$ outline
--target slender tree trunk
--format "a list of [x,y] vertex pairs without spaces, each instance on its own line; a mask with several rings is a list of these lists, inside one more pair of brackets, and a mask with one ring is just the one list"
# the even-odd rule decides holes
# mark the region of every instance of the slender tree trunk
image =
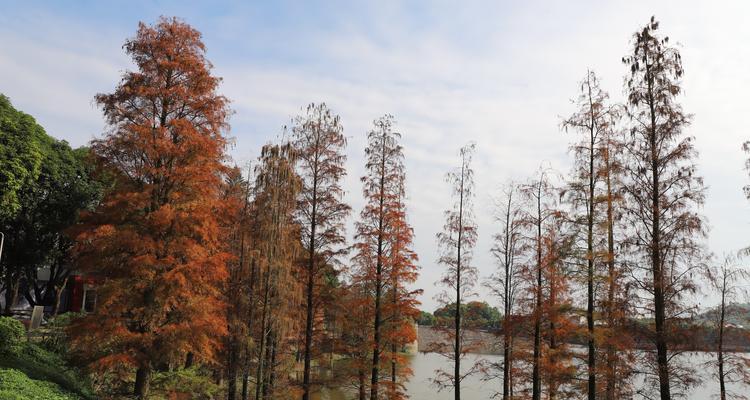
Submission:
[[379,361],[380,357],[381,325],[381,308],[382,286],[383,250],[384,238],[384,234],[385,186],[385,164],[386,160],[385,147],[385,133],[382,139],[379,191],[379,204],[377,250],[376,267],[375,298],[374,335],[370,400],[378,400]]
[[[508,330],[509,329],[505,328],[503,348],[503,389],[502,400],[508,400],[509,393],[510,359],[510,339],[508,336]],[[507,325],[507,317],[503,325]]]
[[455,358],[454,373],[454,400],[460,400],[461,394],[460,384],[461,384],[460,366],[462,349],[461,348],[461,287],[462,257],[463,219],[464,187],[464,180],[466,163],[462,161],[459,202],[457,251],[456,268],[457,273],[456,286],[456,301],[455,324],[455,333],[454,354]]
[[719,328],[718,347],[717,351],[718,363],[720,391],[720,400],[726,400],[725,376],[724,371],[724,354],[723,350],[724,332],[725,310],[726,277],[726,273],[724,273],[724,280],[722,288],[722,296],[720,313]]
[[5,301],[4,314],[7,315],[12,315],[11,309],[15,304],[17,300],[18,296],[19,286],[19,279],[10,274],[11,275],[6,281]]
[[610,331],[610,339],[607,344],[606,356],[607,362],[607,368],[606,391],[605,400],[615,400],[616,376],[616,350],[612,341],[614,337],[616,324],[615,317],[615,279],[614,238],[613,195],[611,185],[611,178],[610,149],[607,148],[605,172],[606,170],[607,200],[607,246],[608,252],[607,256],[608,278],[607,311],[608,323]]
[[589,183],[587,219],[587,310],[586,314],[588,334],[588,400],[596,400],[596,353],[594,325],[594,250],[593,246],[594,222],[594,178],[595,172],[594,165],[595,121],[592,101],[591,84],[590,81],[588,86],[591,115],[589,155],[589,169],[588,173]]
[[541,227],[542,223],[541,218],[541,180],[537,193],[537,249],[537,277],[535,298],[534,333],[533,364],[532,373],[532,400],[541,400],[541,395],[540,367],[541,345],[541,319],[542,295],[542,258]]
[[237,382],[237,376],[238,352],[236,338],[234,337],[230,337],[230,347],[228,351],[227,380],[227,400],[235,400],[236,396]]
[[313,334],[314,307],[313,303],[314,297],[315,257],[315,246],[317,207],[317,173],[315,173],[313,179],[313,195],[311,203],[312,208],[311,219],[311,225],[307,272],[306,301],[306,321],[305,330],[303,384],[303,400],[309,400],[310,396],[310,389],[311,357]]
[[266,276],[264,285],[264,289],[261,326],[260,343],[258,351],[258,365],[256,371],[256,385],[255,398],[256,400],[260,399],[263,389],[266,346],[267,341],[268,319],[268,315],[270,284],[270,266],[267,266]]
[[[661,240],[660,191],[660,162],[658,158],[657,143],[655,101],[653,95],[652,78],[648,78],[648,91],[651,121],[649,137],[651,155],[652,195],[651,201],[652,211],[652,225],[651,230],[652,236],[651,253],[654,293],[655,324],[656,332],[657,365],[661,400],[671,400],[668,361],[668,351],[666,335],[666,312],[664,286],[664,274],[661,256],[662,246]],[[647,59],[646,64],[646,76],[651,76],[650,67]]]
[[58,316],[61,300],[61,298],[63,293],[66,288],[69,277],[67,276],[66,276],[63,281],[58,290],[56,291],[55,296],[55,302],[53,306],[53,310],[52,315],[54,316]]
[[249,368],[250,367],[246,366],[243,369],[243,376],[242,383],[241,396],[242,400],[248,400],[249,398]]
[[136,377],[134,391],[134,396],[139,400],[144,400],[148,398],[150,386],[151,370],[151,366],[143,366],[138,368],[136,372]]
[[366,376],[364,368],[360,368],[359,371],[359,400],[367,400],[366,391]]

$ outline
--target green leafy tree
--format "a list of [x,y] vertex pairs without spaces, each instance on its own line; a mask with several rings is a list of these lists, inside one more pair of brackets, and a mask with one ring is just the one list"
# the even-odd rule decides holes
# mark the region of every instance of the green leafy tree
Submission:
[[[24,295],[31,305],[50,305],[56,310],[60,294],[70,273],[68,255],[72,242],[65,231],[77,221],[80,210],[91,207],[98,199],[101,192],[101,183],[93,177],[88,159],[88,148],[73,149],[64,141],[59,141],[51,137],[28,115],[16,111],[19,123],[15,125],[3,123],[3,138],[9,138],[14,131],[17,147],[31,149],[38,164],[33,171],[12,194],[14,211],[12,215],[6,211],[0,219],[0,229],[5,235],[5,244],[0,266],[6,291],[5,312],[9,313],[16,300],[20,281],[25,281]],[[0,145],[0,163],[14,165],[13,156],[6,147]],[[49,278],[42,283],[37,280],[37,271],[43,267],[49,267]],[[3,107],[10,105],[5,98],[0,98],[0,113],[9,111]],[[3,189],[4,194],[10,193],[7,184]],[[6,129],[5,126],[17,126],[17,130]],[[4,196],[5,201],[11,197]]]
[[0,219],[4,220],[14,216],[21,206],[21,202],[19,198],[19,193],[25,185],[35,180],[39,173],[42,162],[42,156],[39,146],[39,139],[45,136],[43,128],[37,124],[33,117],[15,109],[7,97],[0,93]]

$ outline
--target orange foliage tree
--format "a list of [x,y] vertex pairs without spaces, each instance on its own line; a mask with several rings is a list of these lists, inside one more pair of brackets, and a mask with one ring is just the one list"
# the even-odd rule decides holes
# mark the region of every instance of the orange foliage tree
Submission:
[[[365,151],[367,174],[362,178],[364,195],[366,202],[356,226],[353,280],[365,288],[367,295],[371,300],[372,339],[371,348],[372,356],[370,384],[370,399],[379,399],[379,383],[382,372],[381,361],[391,361],[391,381],[387,388],[389,395],[400,396],[401,385],[396,376],[397,366],[402,360],[396,354],[405,341],[415,337],[410,320],[417,315],[415,296],[417,292],[408,291],[405,285],[416,280],[416,255],[411,250],[412,230],[406,220],[405,208],[403,203],[405,178],[402,147],[398,142],[401,135],[393,129],[394,122],[391,114],[374,121],[374,129],[368,133],[368,145]],[[385,354],[384,347],[390,345],[390,358]]]
[[300,261],[302,278],[305,283],[305,325],[303,347],[304,366],[302,387],[304,400],[309,400],[311,388],[311,364],[313,356],[315,335],[317,331],[315,324],[315,318],[321,298],[320,294],[323,277],[326,272],[330,272],[330,267],[337,264],[337,258],[345,251],[344,221],[350,212],[350,207],[342,201],[344,192],[340,183],[346,173],[344,166],[346,157],[343,153],[346,143],[339,116],[332,113],[325,104],[309,104],[305,110],[305,114],[295,118],[292,141],[298,161],[297,170],[302,182],[297,211],[297,217],[301,227],[301,238],[305,253]]
[[103,138],[93,142],[92,149],[101,172],[111,176],[114,183],[97,210],[84,216],[77,237],[77,262],[80,269],[101,278],[97,311],[80,320],[74,327],[75,347],[93,360],[92,366],[106,370],[131,367],[136,369],[135,396],[142,399],[148,396],[150,375],[154,368],[180,363],[190,351],[202,362],[213,363],[227,328],[220,286],[227,276],[226,264],[229,258],[215,212],[225,206],[220,202],[221,175],[227,139],[223,134],[229,112],[227,100],[216,92],[220,79],[211,75],[200,33],[180,20],[161,18],[153,27],[140,23],[136,36],[124,43],[138,70],[125,73],[114,93],[95,96],[111,128]]
[[[294,365],[291,348],[296,341],[295,334],[299,325],[296,312],[302,300],[301,287],[294,275],[296,261],[301,250],[299,239],[299,226],[293,219],[301,183],[294,169],[294,151],[290,144],[264,146],[261,153],[260,162],[256,169],[254,208],[256,212],[253,244],[257,281],[252,283],[258,289],[251,305],[256,311],[251,333],[253,345],[248,356],[252,358],[255,369],[255,399],[275,398],[278,387],[289,383],[288,378]],[[291,394],[288,387],[284,393]]]

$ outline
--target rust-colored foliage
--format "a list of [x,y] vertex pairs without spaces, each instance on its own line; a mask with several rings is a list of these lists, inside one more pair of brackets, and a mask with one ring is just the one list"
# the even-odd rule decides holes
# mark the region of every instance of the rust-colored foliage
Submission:
[[[377,399],[382,392],[390,398],[403,398],[403,380],[409,373],[400,354],[403,347],[414,340],[416,335],[412,321],[418,315],[416,296],[419,292],[407,290],[406,285],[414,282],[417,276],[416,255],[411,249],[413,232],[406,219],[406,210],[403,200],[405,196],[405,177],[402,148],[399,143],[400,133],[395,131],[393,117],[388,115],[374,121],[374,129],[368,133],[368,145],[365,150],[367,174],[362,178],[364,195],[366,202],[356,226],[353,282],[362,287],[372,304],[368,307],[371,311],[371,346],[372,358],[370,378],[370,399]],[[387,376],[391,375],[387,383],[381,383],[381,375]],[[380,386],[384,386],[384,391],[380,392]]]
[[295,278],[295,268],[301,249],[299,241],[299,227],[294,218],[301,182],[295,171],[295,153],[290,144],[264,145],[256,171],[254,206],[253,260],[256,270],[257,282],[253,282],[257,291],[251,300],[255,318],[250,333],[253,345],[248,351],[250,366],[254,368],[255,386],[255,399],[276,398],[288,398],[295,392],[289,388],[289,377],[294,366],[294,355],[291,346],[296,343],[300,322],[295,316],[302,299],[302,286]]
[[346,173],[344,166],[346,158],[343,152],[346,144],[339,116],[332,113],[325,104],[309,104],[304,114],[295,119],[292,141],[298,161],[297,168],[302,184],[298,202],[297,216],[301,229],[301,241],[306,253],[300,258],[301,276],[305,283],[305,326],[303,344],[304,369],[302,386],[305,400],[309,399],[312,384],[311,365],[314,354],[314,343],[319,327],[315,326],[315,316],[322,299],[320,293],[324,275],[331,272],[331,267],[336,266],[345,249],[344,222],[350,211],[350,207],[342,201],[344,192],[340,184]]
[[92,362],[91,367],[101,370],[137,368],[135,393],[140,397],[147,397],[150,371],[160,365],[181,363],[189,352],[202,362],[214,363],[223,337],[227,332],[221,284],[227,277],[226,263],[230,260],[216,213],[225,207],[220,197],[222,162],[225,156],[228,101],[216,92],[220,79],[210,75],[211,64],[204,57],[205,48],[198,31],[178,20],[162,18],[153,27],[140,23],[136,36],[125,43],[124,49],[132,57],[137,69],[126,73],[114,93],[96,95],[96,101],[102,107],[110,129],[103,138],[92,142],[92,152],[97,158],[100,171],[112,177],[114,183],[97,210],[84,216],[77,237],[77,264],[80,269],[101,279],[97,310],[74,325],[74,346]]

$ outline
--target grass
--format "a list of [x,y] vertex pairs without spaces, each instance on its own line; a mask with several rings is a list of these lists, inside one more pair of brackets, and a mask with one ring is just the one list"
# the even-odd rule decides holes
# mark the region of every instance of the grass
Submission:
[[[72,399],[95,399],[86,379],[81,376],[77,371],[69,367],[65,361],[58,355],[35,344],[25,343],[18,352],[0,354],[0,389],[0,400],[10,399],[14,400],[61,399],[67,400]],[[33,394],[41,390],[46,390],[50,397]],[[16,389],[8,389],[9,385],[15,385]],[[8,393],[17,393],[19,394],[14,397]],[[28,388],[19,385],[28,384]],[[19,377],[21,373],[25,378]]]

